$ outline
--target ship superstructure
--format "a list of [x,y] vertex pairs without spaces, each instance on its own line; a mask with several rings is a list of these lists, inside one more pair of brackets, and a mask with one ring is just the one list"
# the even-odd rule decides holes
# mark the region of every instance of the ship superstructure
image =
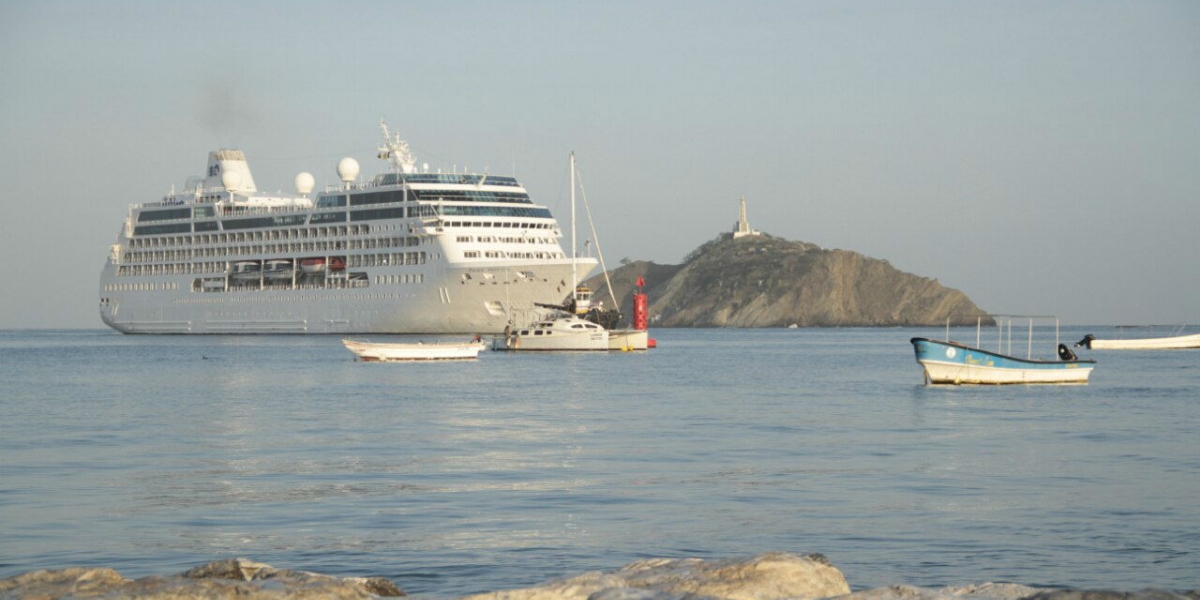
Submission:
[[[384,142],[378,155],[393,166],[366,183],[358,182],[359,166],[351,157],[340,160],[337,170],[341,184],[313,195],[314,177],[306,172],[295,176],[296,195],[268,194],[257,190],[244,153],[236,149],[211,152],[205,177],[191,179],[181,192],[167,194],[161,201],[131,206],[100,276],[100,313],[104,323],[124,333],[500,333],[514,313],[543,302],[560,302],[572,289],[572,258],[562,250],[562,231],[547,207],[534,203],[515,177],[473,173],[434,173],[417,169],[411,149],[381,122]],[[592,257],[575,260],[585,274],[597,264]]]

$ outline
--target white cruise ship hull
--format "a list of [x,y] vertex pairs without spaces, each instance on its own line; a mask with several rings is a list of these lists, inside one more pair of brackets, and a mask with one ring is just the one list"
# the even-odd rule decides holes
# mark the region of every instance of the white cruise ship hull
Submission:
[[[123,294],[119,303],[100,307],[104,323],[125,334],[351,334],[374,333],[494,334],[503,332],[514,310],[563,297],[569,289],[572,268],[568,261],[557,264],[524,265],[510,270],[500,267],[446,267],[430,270],[419,283],[335,289],[285,289],[267,285],[259,289],[205,293],[191,292],[192,275],[160,280],[157,287],[172,288],[133,291]],[[533,272],[534,278],[515,276],[515,272]]]

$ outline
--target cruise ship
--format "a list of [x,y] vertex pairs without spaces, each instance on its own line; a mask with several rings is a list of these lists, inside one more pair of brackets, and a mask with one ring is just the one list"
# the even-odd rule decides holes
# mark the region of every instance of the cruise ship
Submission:
[[595,258],[577,258],[563,251],[563,231],[546,206],[535,204],[516,178],[481,173],[430,173],[427,165],[419,169],[409,145],[380,122],[384,141],[378,155],[391,166],[368,182],[360,181],[358,161],[345,157],[336,165],[340,184],[313,194],[314,177],[306,172],[295,176],[296,195],[263,193],[257,190],[243,151],[227,149],[210,152],[205,176],[190,178],[181,192],[171,192],[159,201],[131,206],[108,256],[99,282],[99,312],[105,324],[123,333],[178,334],[374,333],[467,334],[501,333],[516,315],[541,303],[559,303],[574,290],[575,274],[586,274],[598,264]]

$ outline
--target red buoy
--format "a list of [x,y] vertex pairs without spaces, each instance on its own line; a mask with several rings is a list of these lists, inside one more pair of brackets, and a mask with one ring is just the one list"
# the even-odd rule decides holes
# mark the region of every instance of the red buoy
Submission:
[[635,330],[644,331],[648,329],[648,306],[647,295],[643,292],[644,280],[640,275],[636,282],[636,287],[633,297],[633,310],[632,325]]
[[648,326],[647,307],[647,295],[643,293],[638,293],[633,295],[633,312],[632,325],[635,330],[647,330]]

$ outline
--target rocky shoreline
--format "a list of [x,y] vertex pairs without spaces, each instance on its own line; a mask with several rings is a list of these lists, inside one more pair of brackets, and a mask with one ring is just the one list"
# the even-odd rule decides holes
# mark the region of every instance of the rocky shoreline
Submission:
[[[655,559],[639,561],[610,572],[590,572],[527,588],[470,595],[461,600],[816,600],[820,599],[863,600],[1200,600],[1200,590],[1176,591],[1150,589],[1137,591],[1042,589],[1011,583],[988,583],[931,589],[900,585],[852,592],[842,572],[820,554],[800,555],[770,551],[753,557],[717,560],[685,559]],[[287,570],[240,558],[207,563],[176,575],[126,579],[113,569],[80,567],[26,573],[0,581],[0,600],[37,600],[121,598],[152,600],[367,599],[406,596],[405,592],[391,580],[383,578],[336,577],[301,571]]]

